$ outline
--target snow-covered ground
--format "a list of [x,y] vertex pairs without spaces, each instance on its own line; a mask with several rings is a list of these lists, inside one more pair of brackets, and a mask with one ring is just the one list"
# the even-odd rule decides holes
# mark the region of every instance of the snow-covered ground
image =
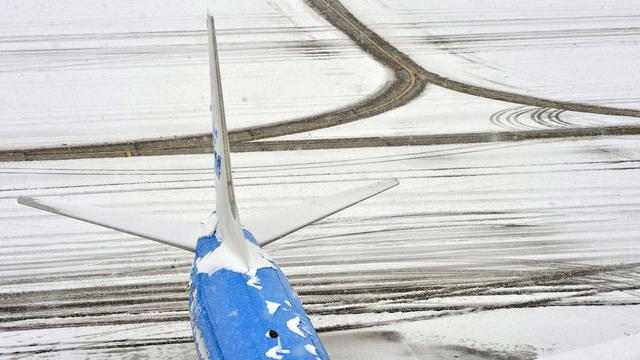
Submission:
[[[636,1],[612,1],[562,2],[543,0],[533,2],[475,1],[464,0],[443,2],[423,1],[371,1],[354,0],[343,3],[357,18],[427,70],[462,82],[500,90],[555,100],[566,100],[626,108],[640,109],[640,71],[635,64],[640,50],[640,33],[635,25],[640,17],[640,7]],[[443,134],[462,132],[484,132],[594,126],[638,125],[638,118],[581,113],[521,105],[475,97],[430,85],[420,97],[407,105],[365,120],[310,132],[283,136],[281,140]]]
[[231,129],[283,121],[324,112],[359,101],[385,84],[389,76],[386,69],[356,47],[353,43],[300,0],[168,1],[113,1],[97,4],[75,0],[58,3],[36,0],[3,1],[0,8],[0,149],[126,140],[206,133],[210,131],[208,59],[205,16],[208,7],[216,17],[226,109]]
[[[398,177],[400,186],[266,247],[289,277],[317,327],[322,331],[350,328],[378,332],[394,332],[420,358],[429,358],[424,346],[473,359],[469,354],[512,355],[522,358],[569,350],[589,344],[595,337],[603,341],[640,332],[636,324],[640,265],[640,193],[637,187],[640,147],[637,137],[511,143],[235,154],[233,158],[241,215],[300,200],[305,196],[343,190],[373,180]],[[0,164],[0,235],[4,249],[0,256],[0,292],[3,304],[0,354],[41,352],[43,357],[85,356],[157,356],[168,348],[185,350],[175,355],[186,359],[194,355],[189,336],[186,289],[192,254],[15,204],[16,195],[54,196],[101,206],[125,207],[141,211],[188,218],[206,217],[213,207],[212,174],[208,155],[194,155]]]
[[[218,19],[221,60],[229,125],[232,129],[287,120],[328,111],[361,100],[384,84],[390,74],[300,0],[276,1],[271,0],[189,3],[170,1],[159,6],[151,3],[111,2],[100,7],[76,1],[63,8],[52,3],[33,0],[3,3],[0,21],[3,28],[0,57],[0,149],[129,140],[209,132],[207,58],[203,16],[208,6]],[[640,15],[640,7],[633,1],[561,3],[542,0],[531,3],[506,3],[491,1],[461,1],[442,3],[418,1],[354,1],[344,3],[358,18],[428,70],[473,84],[546,98],[579,101],[640,109],[640,74],[634,65],[640,36],[633,24]],[[290,135],[283,139],[298,139],[432,134],[582,126],[635,125],[638,119],[539,109],[464,95],[432,86],[420,98],[405,106],[362,121],[303,134]]]
[[[586,353],[592,344],[604,343],[606,352],[640,337],[640,187],[640,136],[437,146],[370,148],[233,154],[234,173],[241,215],[299,201],[304,197],[340,191],[376,180],[398,177],[401,185],[266,247],[285,271],[335,359],[443,359],[532,359],[539,355]],[[62,6],[42,0],[4,1],[0,7],[0,149],[134,139],[210,132],[205,19],[207,4],[217,19],[229,128],[240,128],[328,111],[360,100],[382,85],[390,74],[300,1],[251,0],[204,2],[107,2],[96,5],[74,0]],[[55,358],[191,358],[195,356],[188,320],[186,287],[193,254],[15,204],[16,196],[53,196],[90,204],[193,219],[207,217],[214,207],[210,155],[192,155],[13,163],[0,163],[0,356]],[[640,108],[639,78],[636,62],[640,8],[634,1],[550,2],[461,1],[447,2],[350,0],[344,4],[361,20],[430,71],[470,83],[547,98]],[[414,102],[370,119],[290,137],[295,139],[429,134],[581,126],[636,124],[636,119],[560,112],[477,98],[431,86]]]
[[487,99],[456,92],[436,86],[428,86],[422,95],[408,104],[376,116],[347,124],[301,133],[277,137],[276,140],[291,140],[372,137],[447,134],[479,132],[496,132],[508,130],[522,130],[629,125],[638,125],[640,120],[634,117],[614,116],[563,111],[555,109],[534,107]]
[[635,0],[596,0],[574,1],[541,0],[531,1],[485,0],[429,1],[377,0],[350,0],[343,3],[356,17],[429,71],[467,83],[550,99],[578,101],[636,109],[640,108],[640,71],[636,60],[640,51],[640,30],[637,25],[640,15],[640,5]]
[[[506,359],[505,354],[512,354],[512,359],[534,359],[538,353],[543,356],[550,354],[567,357],[558,358],[563,360],[598,359],[637,359],[639,349],[636,345],[631,346],[640,334],[640,324],[632,319],[640,319],[640,306],[610,306],[598,308],[597,307],[548,307],[523,310],[504,309],[443,318],[420,322],[408,322],[389,327],[403,335],[407,344],[419,355],[418,359],[447,359],[461,353],[469,358],[482,359]],[[595,344],[604,356],[598,356],[596,352],[585,352],[576,356],[568,356],[573,351],[587,348]],[[419,357],[429,352],[432,356]],[[636,354],[629,358],[628,354]]]

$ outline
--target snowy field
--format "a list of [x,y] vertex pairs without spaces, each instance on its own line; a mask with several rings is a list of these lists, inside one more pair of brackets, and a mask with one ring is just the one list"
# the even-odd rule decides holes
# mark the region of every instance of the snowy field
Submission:
[[343,3],[361,21],[397,47],[429,71],[464,82],[501,90],[517,92],[549,99],[578,101],[636,109],[640,108],[640,72],[636,60],[640,51],[640,30],[637,25],[640,18],[640,7],[635,0],[604,0],[567,1],[547,0],[525,1],[483,0],[427,1],[378,0],[350,0]]
[[[564,353],[580,358],[590,345],[604,343],[612,358],[632,349],[640,334],[640,137],[629,136],[499,143],[247,153],[233,154],[236,189],[241,215],[388,178],[398,178],[401,185],[266,247],[288,276],[334,359],[464,359],[528,359]],[[204,14],[208,6],[216,16],[229,128],[236,129],[323,113],[364,99],[386,83],[391,74],[300,0],[253,0],[204,2],[104,2],[98,6],[75,0],[62,7],[44,0],[8,1],[0,4],[0,149],[130,140],[210,132],[209,92]],[[191,219],[208,217],[214,206],[211,155],[171,156],[0,163],[0,358],[195,358],[188,317],[187,290],[192,254],[148,241],[17,205],[17,196],[43,196]],[[343,3],[360,20],[429,71],[476,85],[557,100],[570,100],[640,109],[640,74],[637,67],[640,7],[634,1],[554,1],[516,2],[468,0],[442,2],[349,0]],[[292,139],[439,134],[638,124],[636,119],[537,108],[479,98],[429,85],[422,95],[409,104],[365,120],[287,137]]]
[[[565,100],[635,109],[640,109],[640,71],[636,65],[640,49],[640,32],[636,25],[640,15],[640,6],[634,1],[613,1],[561,2],[546,0],[531,2],[511,2],[488,0],[467,0],[440,2],[426,1],[350,0],[343,3],[357,18],[427,70],[465,83],[553,100]],[[317,130],[312,132],[285,136],[280,139],[321,139],[325,138],[447,134],[459,132],[486,132],[594,126],[638,125],[638,118],[589,114],[520,105],[471,96],[431,86],[414,102],[372,118],[336,127]]]
[[[184,2],[167,1],[162,6],[118,1],[99,7],[73,0],[71,13],[50,2],[32,0],[3,3],[0,20],[3,30],[0,40],[0,149],[121,141],[204,133],[209,132],[207,60],[203,14],[208,6],[217,18],[227,112],[233,129],[273,123],[321,113],[352,104],[372,94],[389,80],[389,73],[301,0],[199,1],[185,7]],[[440,4],[420,1],[349,1],[344,3],[360,20],[428,70],[471,84],[551,99],[576,101],[640,109],[640,73],[635,65],[640,34],[633,25],[640,16],[640,7],[632,1],[561,3],[542,0],[531,3],[505,3],[492,1],[459,1]],[[288,139],[414,135],[588,126],[637,125],[637,118],[596,115],[531,107],[474,97],[431,86],[414,102],[371,119],[283,138]]]
[[347,124],[301,133],[274,138],[280,140],[291,140],[373,137],[448,134],[480,132],[498,132],[507,130],[518,130],[522,131],[544,129],[557,129],[583,127],[595,127],[625,125],[639,125],[640,119],[633,117],[592,114],[522,105],[482,98],[449,90],[435,86],[428,86],[421,96],[408,104],[376,116]]
[[96,4],[75,0],[66,2],[63,8],[57,3],[38,0],[3,1],[0,10],[0,149],[119,141],[206,133],[210,132],[208,60],[205,15],[208,7],[216,16],[225,102],[231,130],[293,119],[342,107],[359,101],[384,85],[389,77],[387,70],[359,49],[341,32],[333,27],[300,0],[277,1],[271,0],[198,1],[187,3],[180,1],[148,2],[113,1]]
[[[400,355],[410,351],[423,360],[450,353],[489,359],[498,355],[526,359],[639,333],[640,273],[640,191],[637,186],[640,137],[611,138],[493,144],[236,154],[233,159],[241,215],[297,201],[303,197],[342,190],[373,180],[395,177],[401,181],[398,187],[266,247],[290,279],[316,325],[330,343],[341,344],[338,331],[373,344],[371,348],[388,346]],[[188,319],[186,289],[192,254],[15,204],[16,195],[54,196],[95,205],[122,207],[186,218],[206,217],[213,207],[212,177],[208,155],[141,158],[10,163],[0,164],[0,234],[4,249],[0,258],[0,295],[2,306],[0,354],[49,357],[84,356],[193,356]],[[344,343],[328,349],[353,359]],[[365,334],[392,334],[384,341]]]

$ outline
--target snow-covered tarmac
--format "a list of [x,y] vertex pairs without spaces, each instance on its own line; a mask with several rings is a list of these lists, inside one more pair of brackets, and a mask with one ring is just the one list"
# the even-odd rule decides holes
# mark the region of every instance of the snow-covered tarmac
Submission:
[[[241,214],[297,201],[306,196],[342,190],[370,180],[396,177],[401,181],[398,187],[267,247],[285,271],[319,330],[366,329],[393,331],[422,357],[425,342],[442,351],[476,351],[521,356],[575,348],[591,341],[640,332],[637,322],[629,320],[638,317],[640,253],[638,219],[640,212],[637,183],[640,148],[636,137],[499,144],[388,148],[237,154],[233,158]],[[3,313],[2,354],[42,352],[48,356],[91,353],[105,355],[135,347],[136,354],[153,354],[172,342],[189,343],[186,289],[192,254],[16,205],[16,195],[54,196],[82,202],[185,217],[206,217],[213,203],[208,155],[119,159],[2,163],[0,211],[3,247],[0,275]],[[486,314],[470,323],[477,332],[456,330],[456,324],[476,313]],[[594,317],[591,329],[575,319]],[[549,310],[566,316],[544,316]],[[579,335],[566,338],[567,328]],[[518,328],[534,329],[523,332],[509,331]]]
[[592,114],[522,105],[477,97],[434,86],[428,86],[421,96],[410,103],[377,116],[346,124],[302,133],[282,136],[273,139],[280,140],[298,140],[329,139],[351,137],[357,138],[374,137],[421,135],[468,133],[481,132],[492,133],[504,131],[525,131],[545,129],[562,129],[582,127],[629,126],[639,125],[640,119],[633,117]]
[[75,0],[60,4],[18,0],[2,3],[0,10],[0,123],[0,149],[87,144],[206,133],[210,132],[209,107],[209,86],[205,23],[202,19],[208,8],[216,15],[220,46],[221,67],[227,115],[233,120],[229,125],[231,130],[283,121],[324,112],[358,102],[385,85],[390,76],[385,68],[370,57],[301,1],[248,0],[212,3],[200,0],[186,4],[181,1],[167,1],[160,5],[151,1],[112,1],[102,6]]
[[[335,359],[443,359],[528,359],[575,350],[599,343],[624,344],[640,334],[640,136],[626,136],[495,143],[248,153],[233,154],[234,175],[241,215],[386,178],[399,178],[400,186],[266,247],[283,268]],[[211,155],[182,155],[124,158],[0,163],[0,358],[195,358],[188,318],[187,285],[193,254],[17,205],[17,196],[53,196],[95,205],[117,207],[186,218],[205,218],[214,208]],[[165,2],[163,7],[112,2],[97,10],[74,0],[75,13],[44,2],[10,1],[13,19],[5,18],[0,43],[0,149],[195,134],[209,131],[204,21],[205,1],[186,9],[183,2]],[[426,68],[468,83],[549,98],[639,108],[635,62],[639,33],[633,24],[640,15],[636,2],[580,3],[539,1],[532,3],[387,1],[352,1],[343,4],[359,19]],[[232,129],[275,122],[339,108],[368,96],[388,80],[388,72],[301,1],[247,0],[209,4],[218,20],[226,104]],[[286,137],[292,139],[440,134],[635,124],[638,119],[556,111],[479,98],[431,86],[415,101],[375,117],[340,126]],[[537,5],[554,11],[535,11]]]
[[519,2],[499,0],[461,0],[445,2],[390,0],[350,0],[343,3],[361,21],[428,70],[452,79],[489,88],[516,92],[546,98],[612,105],[634,109],[640,108],[640,89],[637,85],[640,75],[636,60],[640,48],[638,23],[640,8],[635,0],[600,0],[568,1],[542,0]]

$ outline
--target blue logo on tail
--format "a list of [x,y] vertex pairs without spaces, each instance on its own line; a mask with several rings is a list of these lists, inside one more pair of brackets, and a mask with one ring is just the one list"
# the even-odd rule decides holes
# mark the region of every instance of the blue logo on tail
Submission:
[[215,160],[214,166],[215,174],[217,179],[220,179],[221,174],[222,160],[221,156],[216,152],[214,156],[215,156]]

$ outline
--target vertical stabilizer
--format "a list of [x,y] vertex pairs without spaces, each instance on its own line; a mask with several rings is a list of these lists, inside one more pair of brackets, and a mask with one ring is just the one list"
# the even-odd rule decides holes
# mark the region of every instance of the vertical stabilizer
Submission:
[[222,89],[220,74],[214,20],[209,13],[207,22],[209,42],[209,51],[211,94],[211,107],[213,126],[214,166],[215,171],[216,213],[218,224],[216,230],[216,237],[221,241],[225,242],[229,248],[244,264],[248,264],[248,251],[237,209],[233,186],[230,159],[230,153],[225,118]]

